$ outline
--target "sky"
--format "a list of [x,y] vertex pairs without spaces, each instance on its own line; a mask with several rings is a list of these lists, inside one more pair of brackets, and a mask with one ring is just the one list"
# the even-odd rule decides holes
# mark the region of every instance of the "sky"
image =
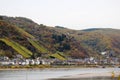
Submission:
[[32,19],[34,21],[39,24],[43,24],[49,26],[62,26],[67,28],[79,30],[83,29],[92,28],[111,28],[120,29],[120,0],[0,0],[0,15],[3,15],[15,17],[24,17]]

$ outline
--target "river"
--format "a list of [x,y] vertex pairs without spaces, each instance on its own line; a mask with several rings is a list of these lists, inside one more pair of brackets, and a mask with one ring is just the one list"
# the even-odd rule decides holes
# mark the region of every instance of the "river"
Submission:
[[35,69],[21,70],[0,70],[0,80],[45,80],[53,78],[58,78],[63,76],[67,76],[80,74],[93,73],[97,73],[112,72],[112,71],[116,72],[120,71],[120,68],[51,68],[53,69],[49,68],[47,69]]

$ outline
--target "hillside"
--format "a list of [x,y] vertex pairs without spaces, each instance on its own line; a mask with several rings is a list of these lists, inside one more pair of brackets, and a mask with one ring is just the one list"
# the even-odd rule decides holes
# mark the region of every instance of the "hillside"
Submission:
[[[50,28],[51,27],[47,27],[46,25],[41,24],[39,25],[35,23],[31,20],[25,18],[19,17],[14,17],[16,18],[3,16],[3,18],[2,19],[9,23],[13,25],[17,25],[19,27],[23,29],[27,32],[35,37],[35,40],[48,50],[49,53],[53,54],[57,52],[62,52],[68,57],[78,58],[83,57],[87,57],[88,55],[84,49],[80,46],[79,45],[77,41],[72,37],[60,32],[56,31],[55,30]],[[40,49],[37,46],[35,47],[38,49]],[[30,26],[31,25],[33,26]],[[36,45],[36,42],[35,43]]]
[[119,39],[120,41],[120,37],[119,33],[120,35],[120,30],[112,29],[100,29],[91,31],[86,32],[85,30],[85,32],[86,34],[84,35],[87,36],[82,39],[81,40],[82,36],[79,37],[80,41],[84,44],[85,44],[90,47],[92,47],[92,50],[98,53],[106,51],[110,52],[114,52],[114,56],[119,56],[120,54],[120,45],[119,47],[120,42]]
[[112,52],[115,54],[111,57],[120,57],[120,45],[119,47],[120,41],[119,42],[120,38],[120,37],[119,33],[120,35],[120,30],[107,28],[101,29],[103,28],[94,28],[83,30],[76,30],[62,29],[58,28],[54,30],[58,31],[63,32],[68,35],[74,37],[74,39],[78,41],[80,45],[81,46],[88,52],[86,53],[90,55],[88,56],[93,56],[98,57],[96,56],[100,57],[102,55],[99,53],[104,52],[106,51],[108,54]]
[[15,25],[13,25],[9,23],[4,20],[0,20],[0,55],[3,56],[4,56],[4,55],[9,57],[11,58],[15,57],[19,54],[23,56],[25,58],[34,58],[40,56],[41,56],[41,54],[49,52],[47,50],[47,49],[38,42],[37,41],[34,37],[35,36],[33,36],[22,29]]
[[[6,55],[10,57],[12,57],[16,55],[18,53],[22,54],[24,57],[29,57],[31,57],[27,55],[27,54],[26,52],[26,56],[22,53],[24,52],[21,52],[20,47],[24,48],[25,52],[27,50],[28,54],[30,52],[32,56],[32,53],[28,50],[24,47],[20,45],[22,43],[23,45],[25,40],[25,44],[27,39],[28,38],[24,38],[26,37],[31,38],[29,37],[33,37],[21,29],[15,26],[13,26],[9,24],[2,20],[0,20],[0,54],[2,55]],[[20,42],[20,40],[24,40],[23,41]],[[19,43],[17,43],[18,41]],[[15,41],[12,41],[13,40]]]
[[[66,57],[77,58],[94,57],[102,57],[101,52],[107,52],[107,54],[113,53],[114,55],[109,56],[112,57],[120,57],[120,34],[120,30],[112,29],[104,29],[98,28],[100,29],[95,29],[77,30],[73,30],[58,26],[54,27],[51,27],[41,24],[40,25],[36,23],[29,19],[21,17],[11,17],[1,16],[1,21],[3,21],[8,24],[14,25],[15,29],[15,30],[10,27],[10,28],[11,29],[7,30],[9,27],[3,27],[7,29],[4,29],[0,28],[0,38],[2,38],[6,37],[18,43],[24,47],[32,52],[32,57],[42,56],[43,57],[48,58],[48,55],[54,56],[58,55],[57,52],[62,52],[65,56]],[[10,54],[16,53],[13,49],[10,53],[10,50],[6,50],[2,49],[1,48],[3,48],[3,44],[0,48],[2,53],[5,51],[9,51]],[[4,43],[5,47],[6,45],[5,43],[6,42],[1,41],[2,44]],[[9,46],[7,46],[10,49],[12,48]],[[8,55],[8,54],[9,53],[5,54]],[[7,35],[5,34],[8,33]],[[6,26],[5,24],[4,26]],[[1,32],[2,30],[2,34]]]

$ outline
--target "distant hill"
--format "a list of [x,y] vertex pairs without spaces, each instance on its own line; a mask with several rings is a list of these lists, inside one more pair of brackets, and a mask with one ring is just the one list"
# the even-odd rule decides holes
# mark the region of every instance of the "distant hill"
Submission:
[[[65,28],[60,26],[52,27],[47,26],[43,24],[40,24],[40,25],[29,19],[21,17],[13,17],[1,16],[0,19],[1,19],[0,22],[6,24],[2,25],[0,23],[0,38],[9,39],[18,43],[33,53],[29,56],[34,57],[41,56],[47,58],[49,57],[45,55],[52,55],[58,52],[62,52],[67,58],[77,58],[94,57],[103,57],[100,53],[105,51],[108,52],[109,55],[111,51],[113,53],[115,54],[110,57],[120,57],[120,34],[120,30],[114,29],[110,29],[94,28],[83,30],[73,30]],[[5,41],[1,40],[0,41],[2,45],[0,49],[1,49],[1,56],[2,54],[2,53],[6,53],[6,55],[17,53],[15,49],[9,46],[8,47]],[[10,50],[5,50],[3,46],[3,44],[10,49],[12,49],[12,51]],[[12,26],[13,27],[8,27],[8,25]],[[4,30],[3,28],[2,26],[4,26]],[[10,28],[9,29],[9,30],[6,29]],[[10,51],[8,52],[5,51]],[[7,32],[7,36],[6,34]]]
[[81,31],[93,31],[103,29],[101,28],[91,28],[89,29],[85,29]]

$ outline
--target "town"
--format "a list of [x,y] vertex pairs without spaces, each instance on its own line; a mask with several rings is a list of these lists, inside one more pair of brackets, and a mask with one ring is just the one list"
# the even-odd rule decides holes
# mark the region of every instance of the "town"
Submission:
[[66,60],[61,60],[54,58],[49,59],[45,59],[40,57],[33,59],[26,59],[21,56],[22,55],[17,55],[17,57],[12,59],[11,59],[6,56],[0,56],[0,66],[10,66],[14,65],[15,66],[19,65],[23,66],[28,65],[103,65],[118,66],[119,68],[120,60],[119,58],[114,58],[116,57],[112,58],[108,58],[108,57],[104,59],[98,59],[93,57],[81,59],[72,59],[70,58]]

